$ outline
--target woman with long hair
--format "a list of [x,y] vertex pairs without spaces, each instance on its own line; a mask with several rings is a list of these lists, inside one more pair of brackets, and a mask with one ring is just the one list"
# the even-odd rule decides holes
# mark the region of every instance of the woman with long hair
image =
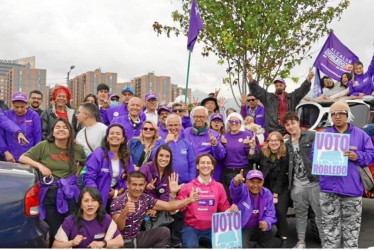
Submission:
[[256,140],[251,140],[250,143],[249,158],[250,164],[255,163],[258,165],[258,169],[263,173],[264,179],[264,186],[270,190],[273,194],[276,211],[276,215],[278,220],[277,225],[278,231],[278,235],[284,243],[287,238],[288,229],[287,214],[289,201],[288,182],[287,174],[288,170],[288,155],[287,150],[282,134],[276,131],[275,132],[271,132],[267,138],[266,143],[259,152],[255,153],[256,144]]
[[352,74],[347,72],[346,72],[341,75],[340,84],[341,88],[345,88],[344,90],[338,93],[331,96],[330,97],[331,100],[334,100],[344,96],[346,96],[348,95],[350,90],[348,85],[352,78]]
[[101,195],[97,189],[93,187],[84,187],[80,195],[78,204],[79,208],[76,213],[65,218],[55,237],[55,242],[54,240],[52,248],[119,248],[124,246],[124,241],[118,229],[116,224],[113,220],[110,215],[106,214]]
[[86,165],[87,170],[84,179],[85,186],[92,186],[96,188],[100,191],[105,208],[109,211],[110,200],[117,197],[118,195],[123,193],[127,188],[126,183],[127,177],[130,172],[134,171],[134,169],[131,157],[127,144],[127,140],[124,128],[119,124],[114,123],[108,126],[105,137],[103,139],[101,147],[97,149],[88,157]]
[[139,137],[132,138],[129,143],[129,147],[134,164],[136,169],[148,162],[150,162],[152,153],[157,140],[159,139],[158,128],[154,122],[148,120],[143,123],[140,135]]
[[75,212],[76,206],[80,191],[77,185],[77,163],[81,166],[85,165],[86,157],[82,146],[74,143],[73,129],[68,120],[61,118],[57,118],[47,139],[39,143],[30,149],[19,158],[20,163],[27,164],[39,170],[41,173],[39,200],[40,208],[40,218],[46,221],[50,228],[51,243],[53,238],[65,217]]
[[362,99],[364,95],[370,95],[374,94],[372,87],[372,78],[374,74],[374,54],[372,58],[372,59],[367,71],[365,73],[363,70],[363,63],[360,61],[355,62],[353,65],[352,76],[352,80],[350,80],[348,84],[349,88],[350,99]]

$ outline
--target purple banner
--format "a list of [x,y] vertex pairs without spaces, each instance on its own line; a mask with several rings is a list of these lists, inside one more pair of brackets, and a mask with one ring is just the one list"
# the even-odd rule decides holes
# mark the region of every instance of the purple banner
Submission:
[[196,41],[200,31],[201,30],[203,29],[203,26],[198,8],[197,1],[198,0],[193,0],[191,8],[189,24],[188,37],[187,49],[191,51],[192,52]]
[[359,60],[359,58],[336,37],[333,32],[331,32],[320,52],[314,64],[315,67],[326,75],[336,80],[340,80],[341,75],[346,72],[350,72],[345,68],[348,66]]

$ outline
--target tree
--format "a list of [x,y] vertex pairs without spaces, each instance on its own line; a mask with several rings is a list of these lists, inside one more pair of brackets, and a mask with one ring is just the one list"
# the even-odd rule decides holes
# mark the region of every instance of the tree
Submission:
[[[330,3],[326,0],[198,0],[200,14],[205,28],[201,32],[197,41],[203,43],[203,56],[208,56],[211,52],[219,57],[218,63],[227,65],[227,76],[223,81],[230,86],[234,97],[234,86],[238,87],[240,94],[247,92],[247,85],[246,74],[249,69],[253,70],[256,80],[266,86],[273,81],[276,76],[286,78],[290,76],[290,70],[305,58],[310,56],[310,49],[313,43],[329,32],[327,25],[335,18],[340,19],[341,13],[349,6],[349,0],[335,0]],[[181,34],[187,35],[188,29],[191,0],[182,0],[182,12],[176,11],[172,12],[173,21],[179,26],[163,25],[156,21],[152,26],[158,35],[165,34],[169,37],[173,33],[177,36]]]

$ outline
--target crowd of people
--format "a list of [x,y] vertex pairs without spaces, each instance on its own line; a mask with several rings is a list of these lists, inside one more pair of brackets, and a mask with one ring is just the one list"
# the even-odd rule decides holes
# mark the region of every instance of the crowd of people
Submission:
[[[51,246],[56,248],[85,247],[96,248],[115,247],[173,247],[194,248],[211,245],[212,215],[217,212],[241,212],[242,247],[278,248],[287,246],[288,230],[287,212],[291,200],[296,214],[297,248],[306,248],[305,238],[309,207],[314,211],[322,247],[332,248],[343,247],[357,248],[361,216],[363,187],[357,166],[368,166],[374,162],[374,147],[370,138],[365,132],[351,124],[353,117],[346,102],[337,100],[331,107],[329,115],[333,125],[327,132],[336,133],[347,133],[351,135],[349,151],[344,153],[349,159],[348,175],[343,177],[312,175],[312,160],[315,132],[300,129],[300,121],[294,110],[310,90],[314,75],[312,71],[299,88],[290,93],[286,92],[286,83],[282,78],[274,81],[275,93],[270,93],[256,82],[251,71],[248,75],[250,94],[241,96],[241,111],[225,107],[225,100],[217,90],[199,103],[195,100],[191,107],[182,102],[163,104],[155,93],[146,93],[144,100],[135,96],[134,88],[127,86],[122,91],[122,104],[117,94],[109,92],[108,85],[98,84],[96,94],[89,94],[75,112],[70,106],[71,91],[62,85],[53,89],[50,107],[44,111],[40,109],[43,97],[42,93],[36,90],[30,92],[29,97],[23,91],[12,94],[12,109],[0,112],[0,152],[4,161],[25,163],[40,171],[40,218],[46,221],[50,228]],[[334,84],[329,77],[323,78],[324,94],[315,100],[326,100],[334,97],[360,98],[373,92],[365,89],[372,85],[374,58],[365,74],[359,61],[353,66],[353,75],[343,74],[339,91],[332,91]]]

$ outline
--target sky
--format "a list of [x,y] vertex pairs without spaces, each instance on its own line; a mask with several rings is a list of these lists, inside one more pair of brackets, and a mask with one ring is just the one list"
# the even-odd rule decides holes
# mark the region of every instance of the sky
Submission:
[[[70,78],[80,74],[100,68],[104,72],[118,72],[118,82],[128,82],[134,77],[153,72],[157,75],[166,75],[171,77],[171,82],[181,87],[185,86],[188,56],[187,45],[187,37],[183,36],[167,38],[165,35],[159,36],[153,31],[152,25],[156,20],[163,24],[173,25],[171,12],[182,7],[178,0],[67,0],[61,1],[45,0],[1,0],[0,5],[2,21],[0,25],[0,59],[11,60],[31,56],[36,56],[36,68],[47,69],[47,84],[65,83],[67,72],[72,64],[76,67],[71,71]],[[365,67],[369,64],[374,51],[374,34],[372,26],[374,22],[374,0],[352,0],[350,6],[344,12],[340,21],[333,21],[329,26],[343,43],[359,56]],[[191,63],[189,87],[208,93],[220,88],[222,96],[231,97],[229,87],[221,83],[225,75],[225,67],[217,64],[217,58],[211,54],[208,58],[201,56],[202,45],[196,43],[191,58]],[[308,69],[313,63],[327,36],[312,46],[313,58],[305,61],[292,71],[292,75],[301,78],[300,82],[307,77]],[[286,78],[288,90],[292,90],[296,85]],[[329,0],[333,3],[340,0]]]

